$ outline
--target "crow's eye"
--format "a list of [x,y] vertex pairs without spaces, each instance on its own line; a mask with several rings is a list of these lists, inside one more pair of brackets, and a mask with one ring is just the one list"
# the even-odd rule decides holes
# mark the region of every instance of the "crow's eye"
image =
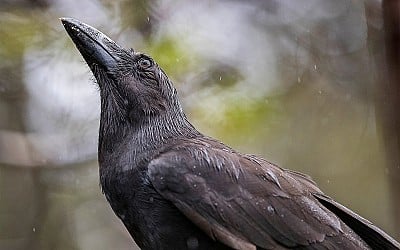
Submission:
[[148,59],[143,58],[139,60],[138,65],[143,69],[149,68],[152,64],[150,60]]

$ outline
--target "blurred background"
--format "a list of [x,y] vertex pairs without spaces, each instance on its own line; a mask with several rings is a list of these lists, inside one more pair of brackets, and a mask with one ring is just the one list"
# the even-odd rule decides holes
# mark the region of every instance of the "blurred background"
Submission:
[[369,220],[400,241],[400,72],[400,26],[398,18],[400,11],[397,1],[307,0],[264,0],[186,1],[83,0],[77,1],[49,0],[1,0],[0,5],[0,249],[61,249],[134,249],[132,240],[108,205],[99,188],[97,158],[97,137],[99,122],[99,93],[91,73],[60,23],[59,17],[74,17],[99,29],[122,46],[144,52],[154,57],[174,81],[186,112],[192,122],[201,132],[217,138],[242,152],[258,154],[279,165],[311,175],[324,192]]

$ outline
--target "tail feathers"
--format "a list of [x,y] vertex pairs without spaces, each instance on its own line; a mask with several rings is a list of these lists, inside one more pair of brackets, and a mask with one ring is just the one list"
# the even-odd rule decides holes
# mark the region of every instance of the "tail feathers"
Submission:
[[337,216],[357,234],[373,249],[392,250],[390,249],[399,250],[400,248],[400,243],[395,240],[387,234],[382,230],[367,220],[358,215],[342,205],[336,202],[327,196],[320,194],[313,194],[318,199],[320,203],[332,212]]

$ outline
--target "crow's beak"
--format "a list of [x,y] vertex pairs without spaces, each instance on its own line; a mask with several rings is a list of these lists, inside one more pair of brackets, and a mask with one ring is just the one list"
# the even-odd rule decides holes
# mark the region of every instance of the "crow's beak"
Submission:
[[91,68],[93,64],[95,64],[101,67],[106,71],[107,71],[116,66],[119,60],[118,52],[119,52],[123,49],[109,38],[105,35],[96,29],[90,26],[75,19],[71,18],[60,18],[63,25],[67,32],[86,61]]

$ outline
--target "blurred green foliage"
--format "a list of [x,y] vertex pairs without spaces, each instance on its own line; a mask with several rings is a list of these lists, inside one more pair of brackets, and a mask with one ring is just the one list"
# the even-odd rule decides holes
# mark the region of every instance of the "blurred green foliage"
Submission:
[[164,71],[173,76],[178,76],[183,74],[189,70],[192,64],[196,63],[195,55],[190,55],[190,51],[185,51],[182,47],[177,40],[171,37],[161,37],[163,38],[153,41],[150,40],[146,45],[144,54],[145,53],[152,56],[158,64],[162,67]]

